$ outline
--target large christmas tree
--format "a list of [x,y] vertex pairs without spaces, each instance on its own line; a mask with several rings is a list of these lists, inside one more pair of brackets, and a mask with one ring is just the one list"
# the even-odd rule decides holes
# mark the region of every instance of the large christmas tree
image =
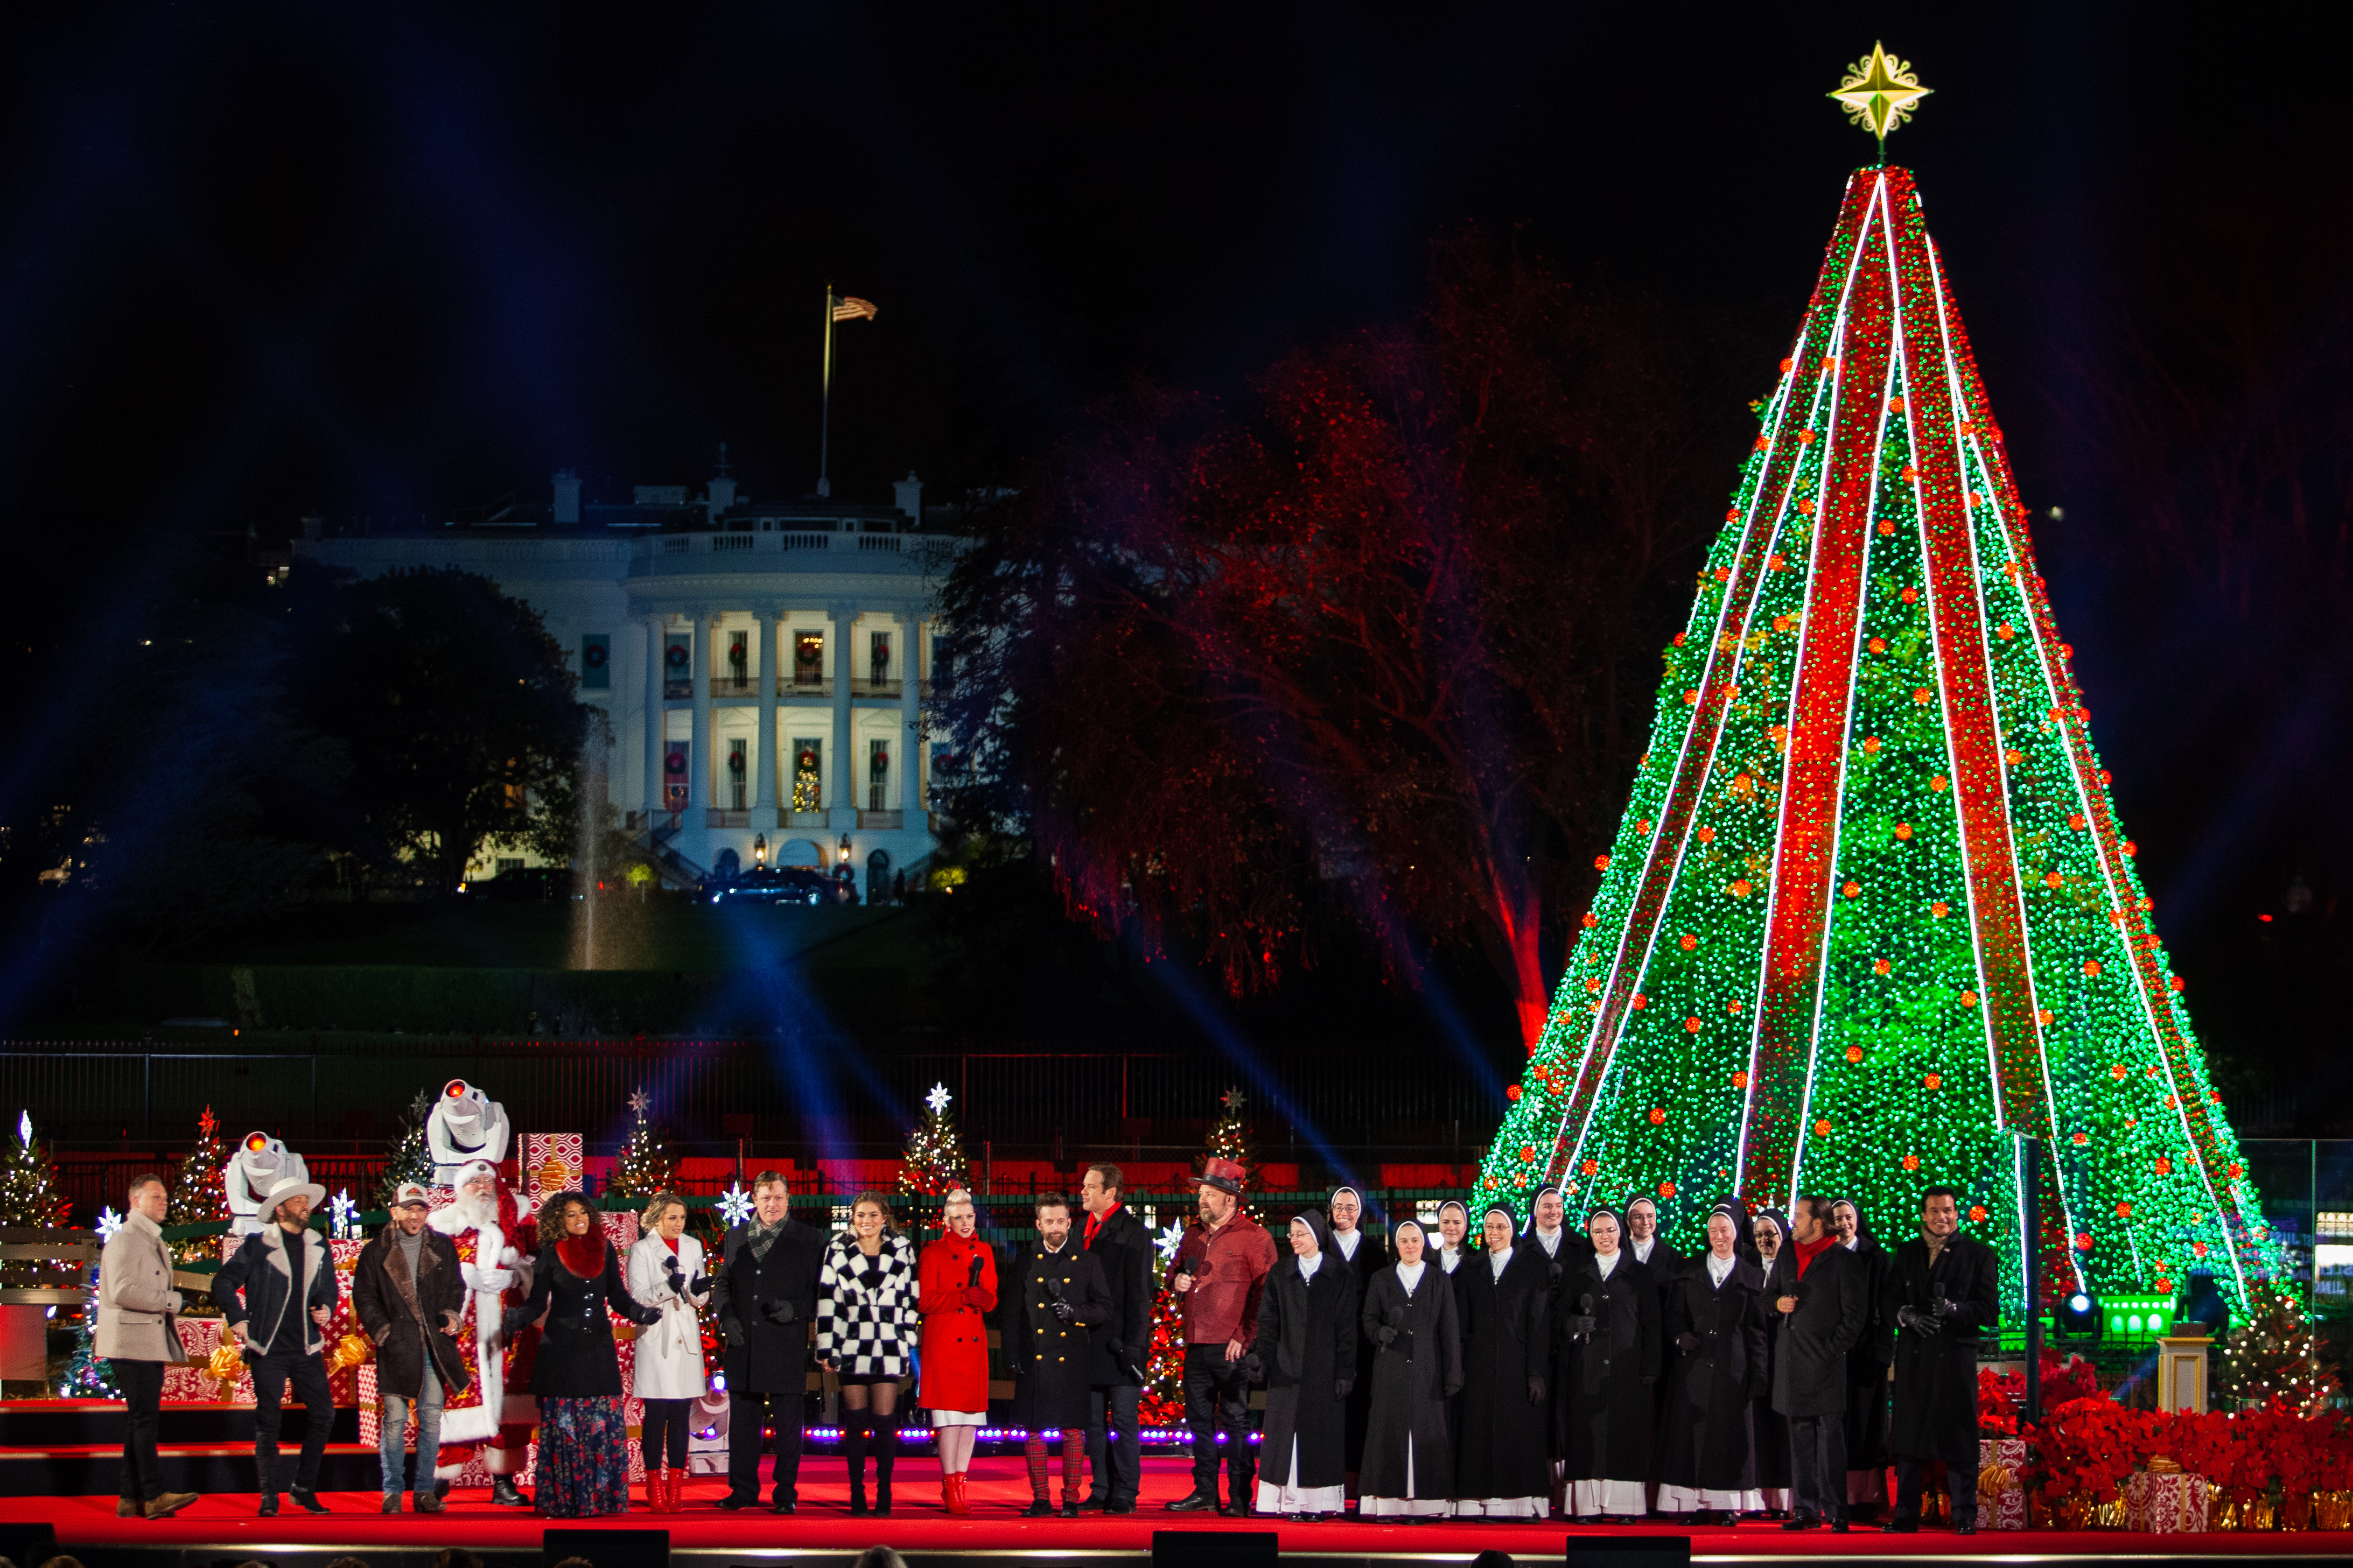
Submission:
[[[1525,1198],[1546,1179],[1593,1196],[1655,1193],[1677,1242],[1696,1246],[1709,1194],[1782,1203],[1799,1190],[1855,1195],[1888,1229],[1935,1184],[1961,1189],[1967,1229],[2000,1248],[2011,1302],[2021,1301],[2023,1139],[2042,1145],[2045,1278],[2052,1289],[2166,1293],[2202,1266],[2240,1302],[2278,1258],[2166,959],[2030,543],[2009,461],[1910,173],[1881,162],[1852,176],[1813,297],[1772,393],[1685,625],[1667,647],[1651,742],[1550,1017],[1482,1172],[1484,1194]],[[1920,89],[1876,49],[1841,94],[1883,134]]]

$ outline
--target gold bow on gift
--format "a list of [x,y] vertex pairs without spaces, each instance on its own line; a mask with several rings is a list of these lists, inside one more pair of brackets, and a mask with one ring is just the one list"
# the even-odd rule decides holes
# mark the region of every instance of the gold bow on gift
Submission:
[[1996,1461],[1981,1468],[1978,1479],[1978,1490],[1982,1495],[1992,1497],[2019,1483],[2014,1472]]
[[343,1335],[332,1351],[326,1356],[325,1368],[330,1375],[356,1367],[373,1359],[374,1345],[364,1334],[353,1332]]
[[233,1383],[243,1369],[244,1364],[239,1346],[232,1336],[222,1342],[203,1364],[205,1374],[224,1385]]

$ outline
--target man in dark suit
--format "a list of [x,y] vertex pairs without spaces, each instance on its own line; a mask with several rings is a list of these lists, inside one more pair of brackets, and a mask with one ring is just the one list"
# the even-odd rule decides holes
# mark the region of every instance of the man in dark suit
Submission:
[[725,1342],[723,1365],[731,1404],[729,1425],[729,1492],[721,1506],[733,1512],[757,1503],[759,1491],[758,1471],[764,1428],[773,1422],[776,1452],[773,1511],[790,1514],[797,1509],[797,1478],[802,1448],[809,1327],[815,1313],[825,1239],[818,1230],[789,1217],[786,1179],[776,1171],[765,1171],[754,1181],[754,1215],[727,1232],[711,1300]]
[[[1998,1262],[1990,1248],[1958,1231],[1957,1200],[1953,1189],[1936,1186],[1924,1194],[1920,1235],[1897,1246],[1883,1289],[1883,1310],[1895,1332],[1894,1398],[1889,1443],[1897,1473],[1896,1512],[1888,1529],[1904,1533],[1917,1531],[1924,1470],[1929,1460],[1944,1459],[1954,1476],[1967,1477],[1978,1463],[1977,1370],[1981,1337],[1994,1331],[1999,1318]],[[1954,1530],[1960,1534],[1975,1533],[1976,1487],[1961,1483],[1952,1488]]]
[[1767,1293],[1782,1320],[1773,1370],[1773,1408],[1789,1421],[1792,1469],[1792,1515],[1783,1529],[1803,1531],[1827,1522],[1834,1531],[1847,1531],[1844,1418],[1847,1398],[1846,1356],[1866,1331],[1868,1279],[1853,1256],[1838,1246],[1830,1226],[1830,1200],[1810,1194],[1798,1198],[1793,1209],[1793,1245],[1776,1259]]
[[1124,1174],[1116,1164],[1099,1163],[1087,1169],[1081,1189],[1083,1249],[1099,1259],[1112,1301],[1112,1319],[1089,1342],[1090,1409],[1086,1439],[1092,1483],[1080,1509],[1115,1514],[1134,1513],[1141,1486],[1139,1404],[1152,1345],[1155,1250],[1149,1231],[1122,1203]]

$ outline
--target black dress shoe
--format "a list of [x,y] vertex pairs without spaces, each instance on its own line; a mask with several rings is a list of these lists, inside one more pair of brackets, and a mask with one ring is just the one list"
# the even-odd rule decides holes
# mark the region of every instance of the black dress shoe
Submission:
[[1920,1528],[1917,1517],[1908,1517],[1899,1514],[1890,1520],[1883,1529],[1885,1532],[1897,1533],[1917,1533]]
[[745,1497],[731,1493],[722,1499],[719,1506],[724,1510],[733,1512],[754,1506],[757,1500],[756,1497]]
[[325,1514],[332,1511],[318,1497],[314,1491],[298,1488],[290,1489],[290,1494],[297,1506],[307,1512],[314,1514]]
[[1974,1535],[1977,1531],[1977,1527],[1974,1521],[1957,1523],[1954,1528],[1954,1533],[1961,1535]]
[[1212,1493],[1206,1493],[1198,1488],[1185,1497],[1163,1505],[1167,1511],[1187,1512],[1216,1510],[1219,1505],[1217,1497]]
[[1043,1498],[1036,1498],[1022,1512],[1020,1517],[1030,1518],[1048,1517],[1053,1515],[1055,1510],[1050,1501]]
[[1082,1511],[1103,1511],[1107,1508],[1108,1500],[1102,1495],[1090,1494],[1081,1500],[1077,1505],[1078,1509]]
[[1103,1510],[1107,1516],[1121,1516],[1135,1514],[1137,1505],[1134,1500],[1122,1500],[1105,1503]]
[[1850,1525],[1848,1520],[1841,1519],[1831,1522],[1829,1528],[1832,1532],[1841,1533],[1849,1532]]
[[770,1506],[770,1511],[776,1514],[790,1515],[797,1512],[797,1499],[779,1497],[774,1500]]
[[491,1500],[493,1504],[509,1507],[528,1508],[533,1506],[532,1500],[523,1493],[511,1476],[500,1474],[492,1477]]
[[1822,1521],[1817,1517],[1810,1514],[1799,1513],[1785,1521],[1780,1527],[1785,1531],[1793,1531],[1819,1528]]
[[267,1492],[260,1495],[257,1513],[262,1517],[274,1517],[280,1512],[278,1494],[271,1492]]
[[1240,1501],[1230,1501],[1220,1506],[1218,1510],[1221,1516],[1231,1518],[1248,1518],[1252,1514],[1252,1509],[1249,1503]]
[[1081,1517],[1081,1504],[1075,1500],[1066,1500],[1060,1510],[1062,1517],[1075,1519]]

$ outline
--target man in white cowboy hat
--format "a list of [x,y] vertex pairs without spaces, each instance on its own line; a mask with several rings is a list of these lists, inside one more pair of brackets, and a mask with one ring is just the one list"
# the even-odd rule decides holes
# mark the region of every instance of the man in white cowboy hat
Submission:
[[325,1198],[323,1189],[297,1176],[282,1176],[262,1197],[263,1229],[248,1237],[216,1276],[212,1293],[252,1373],[257,1408],[255,1432],[260,1515],[278,1513],[279,1436],[284,1392],[290,1381],[306,1410],[306,1426],[300,1462],[290,1491],[298,1506],[313,1514],[330,1511],[315,1494],[333,1406],[322,1355],[325,1328],[339,1303],[339,1284],[324,1237],[309,1227],[310,1210]]
[[454,1201],[431,1215],[427,1226],[454,1243],[464,1289],[464,1304],[457,1343],[468,1384],[450,1393],[440,1419],[438,1476],[444,1484],[457,1479],[478,1446],[492,1479],[492,1501],[509,1507],[530,1507],[515,1479],[525,1467],[537,1405],[529,1390],[539,1331],[529,1327],[510,1337],[501,1331],[505,1310],[522,1304],[530,1290],[536,1233],[518,1198],[487,1160],[474,1160],[458,1167]]

